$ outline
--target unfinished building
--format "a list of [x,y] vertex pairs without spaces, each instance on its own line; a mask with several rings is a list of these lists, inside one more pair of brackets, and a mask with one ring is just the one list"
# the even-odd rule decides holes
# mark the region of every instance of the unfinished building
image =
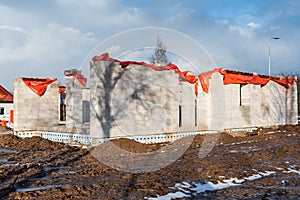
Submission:
[[[105,54],[94,58],[91,64],[91,83],[90,134],[95,137],[117,137],[127,135],[136,135],[161,133],[184,132],[211,130],[219,130],[246,127],[268,127],[276,125],[297,124],[297,78],[270,77],[219,69],[200,74],[194,82],[194,76],[171,66],[160,68],[144,63],[125,61],[119,61],[111,58]],[[201,83],[201,87],[197,87]]]
[[[102,55],[94,57],[90,66],[90,87],[86,87],[87,81],[80,70],[66,70],[66,125],[58,126],[60,118],[60,101],[58,81],[54,79],[31,79],[21,78],[15,79],[15,100],[14,104],[15,116],[15,131],[40,130],[45,130],[76,134],[87,134],[94,138],[114,138],[118,137],[151,135],[168,133],[173,134],[214,130],[219,131],[226,129],[254,127],[268,127],[276,125],[297,124],[297,78],[270,77],[221,69],[217,69],[195,76],[189,72],[183,72],[176,66],[172,64],[160,67],[142,62],[126,61],[120,61],[110,58],[107,53]],[[43,90],[39,91],[36,85],[43,86]]]

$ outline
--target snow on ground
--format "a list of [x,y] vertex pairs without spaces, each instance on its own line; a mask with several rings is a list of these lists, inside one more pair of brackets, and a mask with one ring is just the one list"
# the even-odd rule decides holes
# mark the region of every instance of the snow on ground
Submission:
[[189,197],[193,194],[201,193],[207,191],[211,191],[218,190],[230,187],[235,186],[241,185],[244,181],[249,180],[254,180],[271,175],[277,173],[274,171],[268,171],[264,172],[259,172],[243,179],[232,178],[224,180],[223,181],[223,182],[218,181],[217,185],[211,182],[201,183],[193,183],[191,186],[190,184],[185,182],[181,183],[176,183],[174,188],[173,186],[172,189],[175,189],[179,191],[172,193],[170,193],[162,196],[156,195],[158,196],[153,198],[151,197],[145,197],[145,199],[150,200],[169,200],[179,198]]

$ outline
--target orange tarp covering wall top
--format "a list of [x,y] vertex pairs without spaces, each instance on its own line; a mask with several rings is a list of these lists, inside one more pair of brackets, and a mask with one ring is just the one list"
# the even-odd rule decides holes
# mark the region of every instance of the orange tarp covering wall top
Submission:
[[271,80],[287,88],[291,87],[289,86],[298,80],[294,78],[281,77],[277,77],[261,76],[255,73],[253,74],[234,71],[226,70],[219,68],[214,69],[214,70],[203,73],[199,75],[199,79],[204,92],[208,93],[209,84],[209,80],[214,72],[218,72],[223,75],[223,81],[224,85],[231,84],[247,84],[264,85],[268,83]]
[[99,60],[118,62],[123,68],[131,64],[141,65],[146,66],[158,71],[167,70],[172,70],[188,82],[195,85],[195,94],[198,95],[198,78],[200,82],[203,90],[203,91],[207,93],[209,92],[209,81],[213,73],[217,72],[223,75],[223,85],[232,84],[256,84],[265,85],[271,80],[287,88],[297,80],[296,78],[276,77],[263,76],[256,74],[244,73],[235,71],[225,70],[221,68],[217,68],[211,71],[205,72],[201,74],[197,77],[187,71],[182,71],[175,65],[171,63],[165,66],[161,66],[161,67],[143,62],[129,61],[121,61],[111,58],[108,53],[101,54],[103,55],[93,57],[92,61],[101,61]]
[[201,86],[204,92],[208,93],[209,84],[209,80],[211,77],[213,73],[218,72],[222,74],[223,71],[225,71],[221,68],[218,68],[214,69],[215,70],[205,72],[199,75],[198,77],[200,81]]
[[72,76],[76,78],[82,85],[84,87],[86,87],[87,81],[87,80],[83,75],[79,74],[65,74],[65,76]]
[[60,86],[59,89],[59,94],[60,94],[64,92],[66,92],[66,87],[62,86]]
[[57,80],[55,77],[55,79],[47,78],[43,79],[31,78],[22,78],[23,81],[32,91],[40,96],[42,96],[45,92],[47,90],[47,86]]
[[121,61],[111,58],[110,58],[108,53],[101,54],[103,55],[93,57],[92,61],[100,61],[100,60],[117,62],[124,68],[131,64],[140,65],[152,68],[153,69],[159,71],[169,70],[173,70],[175,73],[179,74],[179,76],[188,82],[192,84],[194,84],[195,90],[195,95],[198,95],[198,78],[192,74],[188,71],[182,71],[175,65],[171,63],[165,66],[157,66],[152,64],[144,63],[146,62],[127,61]]

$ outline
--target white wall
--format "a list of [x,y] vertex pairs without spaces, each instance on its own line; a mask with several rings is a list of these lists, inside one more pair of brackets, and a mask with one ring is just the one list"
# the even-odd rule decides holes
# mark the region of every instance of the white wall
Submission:
[[[200,85],[197,98],[194,93],[194,85],[184,81],[180,85],[178,81],[178,75],[171,71],[156,71],[144,66],[136,65],[131,65],[126,68],[128,70],[113,86],[113,81],[125,70],[120,68],[118,64],[107,61],[91,61],[91,81],[90,132],[92,137],[97,137],[101,138],[122,136],[127,135],[143,135],[161,133],[184,132],[206,130],[218,130],[247,127],[255,127],[281,125],[288,123],[295,124],[297,117],[297,89],[295,84],[288,90],[284,87],[272,81],[263,86],[250,84],[233,84],[223,85],[223,76],[217,72],[213,74],[210,80],[209,93],[204,93]],[[181,107],[181,126],[179,126],[179,104]],[[140,92],[135,99],[131,97],[138,89]],[[148,88],[141,89],[143,85],[147,85]]]
[[48,127],[57,126],[59,121],[59,109],[60,99],[58,90],[59,86],[58,81],[56,81],[48,85],[46,92],[41,96],[40,96],[33,92],[30,88],[26,86],[21,77],[14,80],[14,131],[38,130],[42,128]]
[[0,103],[0,109],[4,108],[2,109],[4,109],[4,113],[2,116],[0,113],[0,120],[3,120],[10,121],[10,111],[13,110],[13,103]]
[[[98,61],[96,62],[91,62],[91,85],[90,132],[92,137],[98,137],[102,138],[129,135],[138,135],[162,133],[168,133],[191,130],[189,128],[196,129],[194,117],[190,115],[190,111],[194,113],[194,106],[195,98],[193,85],[185,82],[182,83],[182,91],[180,91],[179,84],[179,78],[177,74],[171,70],[163,71],[156,71],[148,67],[137,65],[131,65],[122,70],[118,64],[105,61]],[[179,127],[179,104],[180,98],[182,101],[182,127]],[[119,76],[125,70],[127,70],[121,77],[113,87],[114,78]]]

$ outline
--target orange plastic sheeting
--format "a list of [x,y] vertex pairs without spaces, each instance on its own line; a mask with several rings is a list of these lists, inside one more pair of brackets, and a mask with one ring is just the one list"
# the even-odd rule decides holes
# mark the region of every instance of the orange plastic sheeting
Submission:
[[72,76],[78,80],[82,85],[84,87],[86,87],[87,81],[87,80],[83,75],[79,74],[65,74],[65,76]]
[[62,92],[66,92],[66,87],[59,87],[59,94],[64,93]]
[[257,75],[259,74],[248,75],[238,74],[234,74],[226,72],[223,79],[225,85],[228,84],[247,84],[264,85],[268,83],[269,81],[273,81],[283,86],[288,89],[294,82],[297,82],[297,79],[293,78],[285,77],[264,77]]
[[212,74],[216,72],[218,72],[223,75],[223,83],[224,85],[231,84],[247,84],[264,85],[268,83],[271,80],[287,88],[291,87],[289,86],[298,80],[296,78],[276,77],[259,76],[258,74],[248,74],[239,72],[235,72],[227,70],[224,70],[220,68],[217,68],[211,71],[205,72],[199,75],[199,79],[204,92],[208,93],[209,83],[209,78],[210,80]]
[[7,122],[6,120],[2,120],[2,122],[0,119],[0,126],[6,126]]
[[213,73],[218,72],[222,74],[226,73],[224,72],[226,71],[221,68],[216,68],[216,69],[202,73],[198,76],[198,77],[200,81],[201,86],[204,92],[208,93],[209,89],[209,80],[211,77]]
[[101,54],[103,55],[93,57],[92,61],[101,61],[99,60],[118,62],[123,68],[131,64],[141,65],[145,66],[150,67],[155,70],[161,71],[164,70],[172,70],[176,73],[182,78],[190,83],[195,85],[195,94],[198,95],[198,78],[199,78],[203,91],[207,93],[209,92],[209,80],[213,73],[217,72],[223,75],[223,85],[232,84],[256,84],[265,85],[271,80],[287,88],[296,81],[297,83],[297,79],[293,78],[282,78],[276,77],[260,76],[256,74],[251,74],[225,70],[221,68],[217,68],[215,69],[201,74],[197,77],[191,74],[187,71],[182,71],[175,65],[171,63],[165,66],[160,67],[155,65],[143,62],[129,61],[120,61],[109,57],[108,53]]
[[14,123],[14,110],[10,110],[10,122]]
[[123,68],[126,67],[131,64],[138,65],[140,65],[152,68],[154,70],[161,71],[168,70],[172,70],[176,73],[180,75],[179,76],[188,82],[192,84],[194,84],[195,90],[195,95],[198,95],[198,78],[192,74],[188,71],[182,71],[175,65],[171,63],[165,66],[158,66],[144,62],[128,61],[121,61],[111,58],[110,58],[108,53],[101,54],[103,55],[93,57],[92,61],[101,61],[99,60],[105,61],[109,61],[118,62]]
[[252,75],[253,76],[249,75],[234,74],[226,73],[223,78],[224,85],[229,84],[259,84],[264,85],[268,83],[270,79],[269,77],[260,77],[256,74]]
[[291,88],[290,87],[295,81],[297,84],[298,80],[295,78],[291,78],[281,77],[279,78],[275,77],[271,77],[271,81],[272,80],[277,83],[287,88]]
[[32,91],[40,96],[42,96],[45,92],[47,90],[47,86],[57,80],[55,77],[55,79],[47,78],[43,79],[29,78],[23,78],[23,81]]

